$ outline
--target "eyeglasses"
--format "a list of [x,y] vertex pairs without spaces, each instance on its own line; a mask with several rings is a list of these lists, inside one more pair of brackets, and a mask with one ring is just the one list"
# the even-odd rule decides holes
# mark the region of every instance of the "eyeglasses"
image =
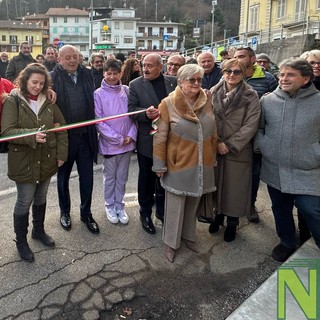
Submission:
[[103,63],[105,61],[101,60],[98,60],[94,61],[94,63]]
[[311,61],[308,63],[312,66],[316,66],[316,65],[320,66],[320,61]]
[[179,64],[171,63],[167,63],[167,66],[178,68],[179,68],[183,65]]
[[228,75],[234,74],[236,76],[242,74],[242,71],[238,69],[233,70],[229,69],[225,70],[223,72]]
[[189,78],[185,79],[187,81],[191,84],[195,84],[197,81],[200,85],[202,82],[202,78]]

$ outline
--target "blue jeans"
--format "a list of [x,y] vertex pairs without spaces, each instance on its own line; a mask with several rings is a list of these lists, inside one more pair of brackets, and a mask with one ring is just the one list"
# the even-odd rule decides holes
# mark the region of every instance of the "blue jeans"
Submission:
[[293,206],[295,205],[299,212],[303,217],[308,226],[317,245],[320,249],[320,196],[303,195],[283,193],[279,190],[268,186],[268,190],[272,204],[272,210],[275,218],[276,230],[282,244],[289,248],[294,248],[296,244],[296,239],[295,234],[296,230],[293,215]]
[[164,217],[164,209],[165,191],[160,183],[160,178],[157,177],[155,172],[152,171],[153,159],[138,153],[137,156],[139,168],[138,185],[138,200],[140,208],[140,215],[144,217],[151,217],[153,204],[156,203],[156,212],[159,217]]
[[83,218],[88,217],[91,213],[91,208],[93,185],[93,156],[91,152],[87,134],[70,134],[69,137],[68,160],[59,168],[57,176],[57,183],[60,209],[61,213],[70,213],[71,204],[69,188],[69,181],[74,162],[76,162],[78,174],[79,174],[80,196],[81,202],[80,209],[80,213]]
[[51,178],[43,181],[38,184],[34,183],[16,183],[17,191],[17,199],[14,210],[14,215],[23,215],[28,214],[31,204],[38,206],[42,205],[46,203],[46,199],[47,193]]

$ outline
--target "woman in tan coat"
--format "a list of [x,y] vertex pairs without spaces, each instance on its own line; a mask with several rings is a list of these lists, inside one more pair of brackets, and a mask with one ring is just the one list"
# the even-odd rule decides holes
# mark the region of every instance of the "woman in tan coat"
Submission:
[[195,245],[196,213],[202,194],[208,193],[215,190],[214,171],[214,166],[216,159],[216,143],[217,139],[215,118],[213,113],[211,100],[201,87],[204,70],[199,66],[194,64],[182,66],[177,73],[178,87],[166,98],[159,104],[160,118],[156,123],[159,131],[154,135],[153,146],[153,170],[161,179],[161,183],[165,190],[165,214],[163,231],[164,253],[169,261],[174,262],[175,250],[179,248],[182,238],[185,242],[186,246],[193,251],[198,252]]
[[243,81],[245,67],[236,59],[225,60],[222,71],[224,79],[211,89],[214,113],[216,118],[218,134],[218,149],[216,175],[217,190],[216,195],[216,217],[209,227],[209,232],[214,233],[219,230],[219,226],[223,224],[223,216],[227,215],[227,226],[224,235],[224,240],[229,243],[235,239],[237,226],[239,223],[239,217],[244,216],[250,211],[251,191],[252,149],[252,140],[257,130],[260,114],[260,107],[258,95],[251,87]]

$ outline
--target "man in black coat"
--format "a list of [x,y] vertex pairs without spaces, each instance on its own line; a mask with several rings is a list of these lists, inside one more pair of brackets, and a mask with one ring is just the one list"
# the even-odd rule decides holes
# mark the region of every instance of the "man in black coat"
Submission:
[[31,44],[27,41],[25,41],[20,44],[20,50],[19,54],[15,56],[11,59],[9,63],[6,71],[5,78],[6,78],[12,82],[17,78],[19,74],[28,64],[37,62],[31,55]]
[[[98,225],[92,216],[91,208],[93,185],[93,163],[97,161],[98,145],[95,125],[91,125],[72,129],[68,131],[69,142],[68,159],[58,171],[57,180],[59,203],[61,213],[60,224],[66,230],[71,230],[71,220],[70,216],[71,202],[69,190],[69,181],[74,162],[76,162],[79,176],[81,205],[80,206],[80,213],[81,219],[92,233],[99,233],[99,229]],[[59,64],[57,64],[51,73],[53,89],[57,94],[57,104],[61,110],[68,124],[88,120],[94,119],[94,102],[93,93],[95,89],[92,75],[90,70],[79,64],[79,51],[74,46],[66,45],[59,50]]]
[[143,76],[131,81],[129,85],[129,112],[145,109],[145,113],[139,114],[134,117],[138,125],[137,153],[139,169],[138,186],[138,200],[140,208],[140,217],[143,229],[150,234],[155,234],[155,228],[151,217],[153,204],[155,200],[157,218],[163,221],[164,217],[164,190],[160,184],[160,180],[152,170],[153,160],[153,138],[150,132],[152,129],[152,120],[159,115],[158,106],[162,99],[175,89],[177,84],[176,77],[170,76],[166,76],[162,74],[162,60],[160,55],[156,54],[148,54],[143,61]]

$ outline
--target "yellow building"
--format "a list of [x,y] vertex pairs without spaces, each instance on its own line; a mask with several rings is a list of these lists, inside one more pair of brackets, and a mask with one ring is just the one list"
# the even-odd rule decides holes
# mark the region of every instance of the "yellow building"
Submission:
[[239,31],[240,40],[245,44],[252,45],[252,42],[262,43],[271,42],[275,40],[291,38],[295,36],[304,36],[308,34],[315,34],[317,39],[319,38],[320,18],[320,0],[241,0],[241,13]]
[[21,42],[25,41],[29,41],[32,45],[32,55],[34,58],[37,54],[42,53],[42,31],[41,26],[37,25],[36,23],[32,23],[27,21],[18,21],[4,20],[0,20],[0,35],[1,33],[0,42],[0,52],[4,51],[8,52],[10,58],[11,58],[19,53],[19,46]]

